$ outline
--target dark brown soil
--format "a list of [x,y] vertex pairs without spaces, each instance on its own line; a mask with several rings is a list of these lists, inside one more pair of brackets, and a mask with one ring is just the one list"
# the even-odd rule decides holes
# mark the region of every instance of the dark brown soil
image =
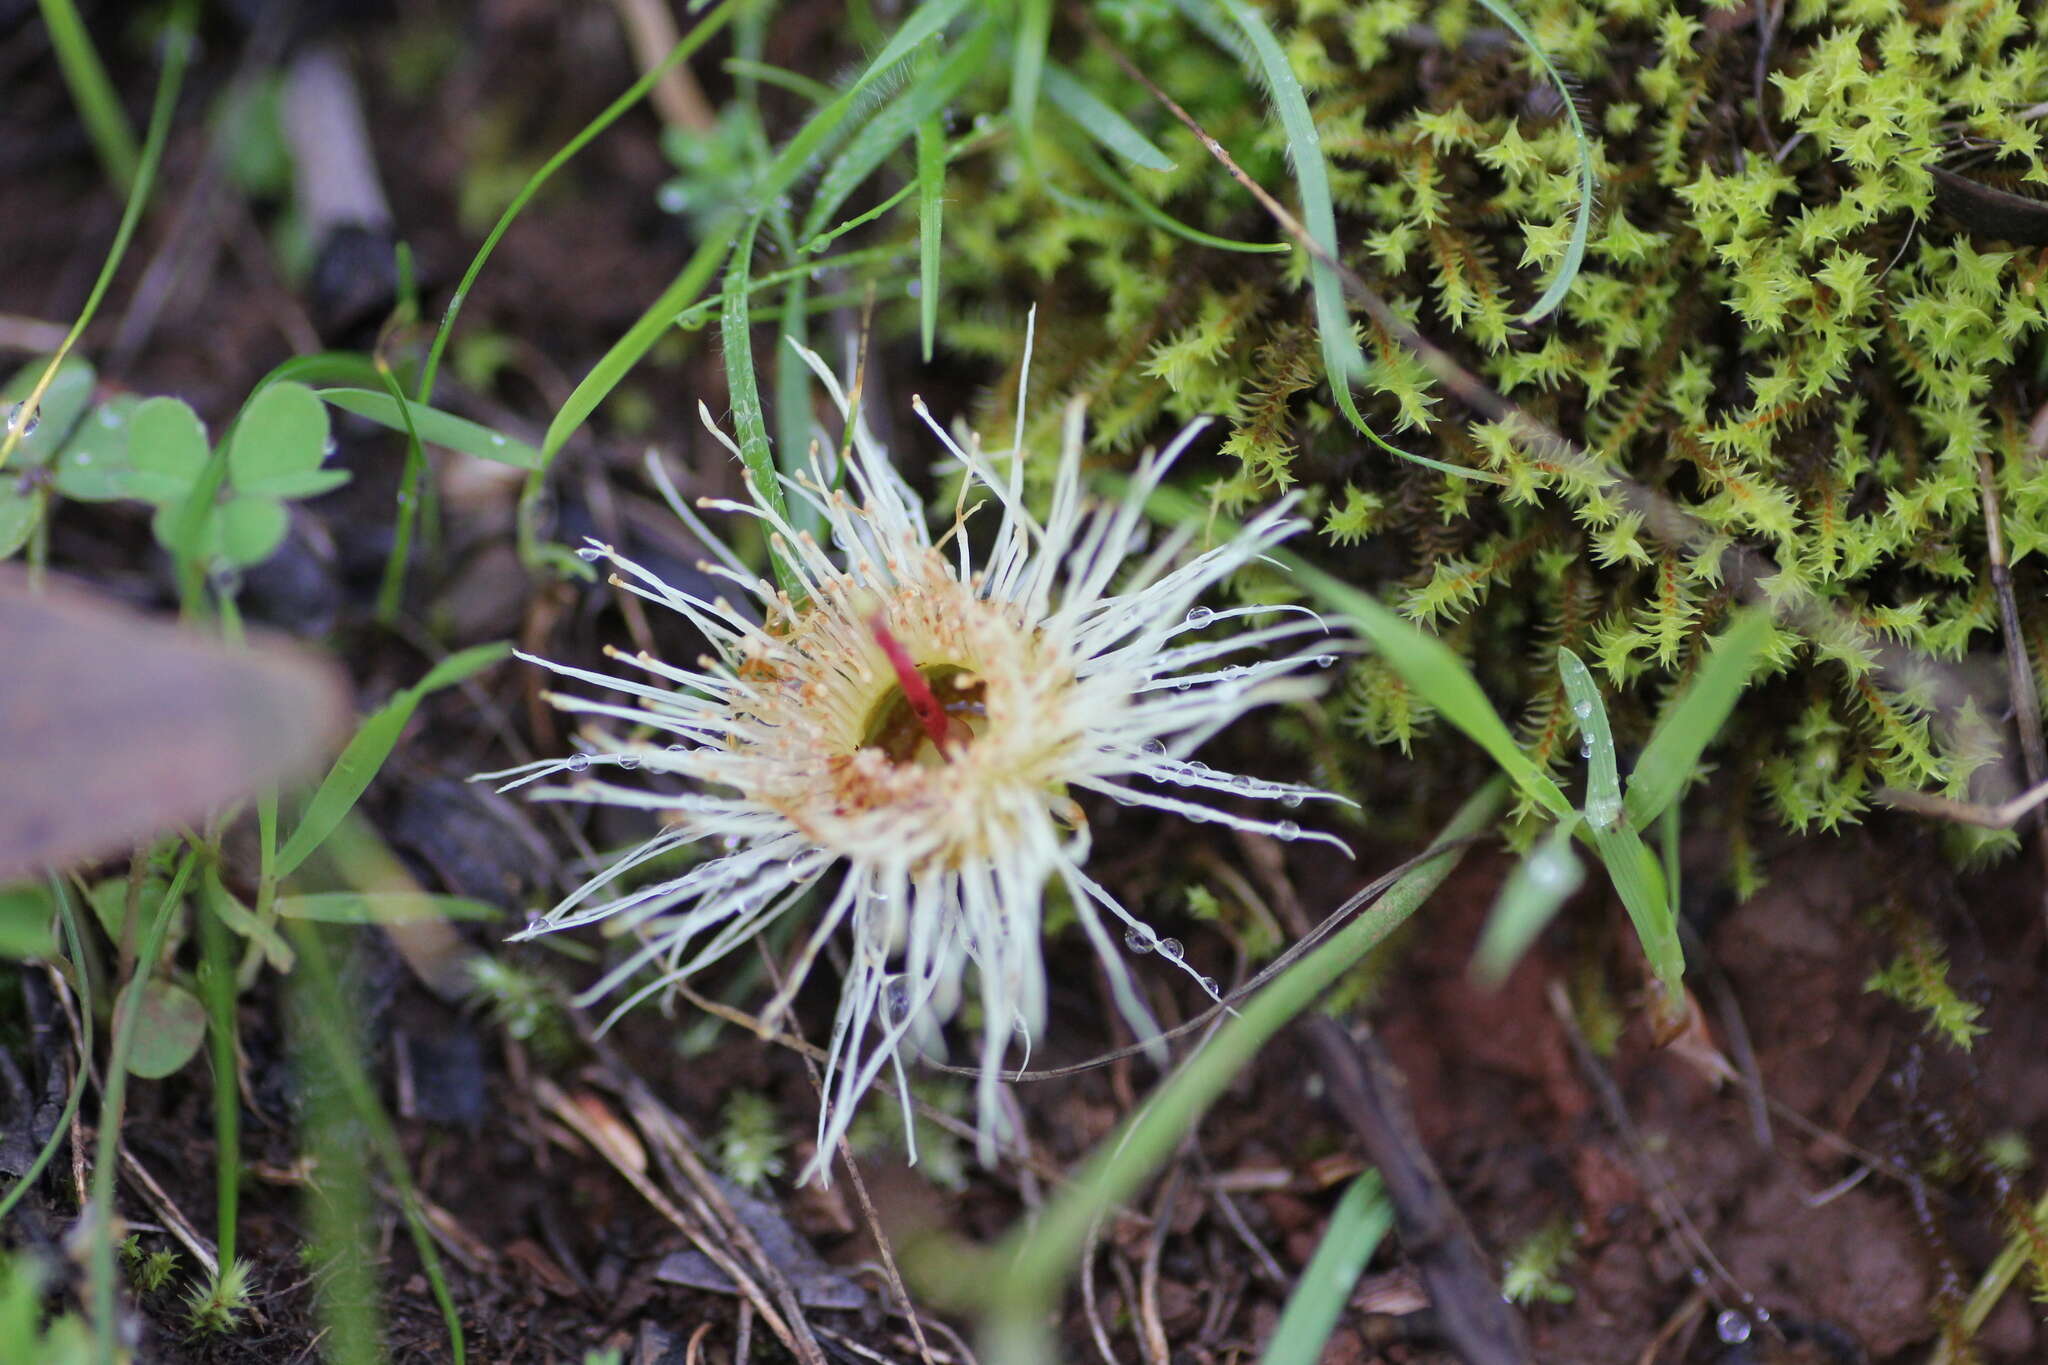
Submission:
[[[1884,816],[1861,830],[1774,849],[1769,887],[1749,902],[1692,904],[1701,1029],[1664,1048],[1652,1043],[1620,908],[1589,892],[1497,994],[1471,987],[1465,963],[1508,862],[1476,855],[1382,955],[1370,1001],[1346,1017],[1370,1025],[1405,1078],[1421,1142],[1496,1271],[1514,1249],[1562,1219],[1576,1250],[1557,1276],[1570,1298],[1522,1310],[1543,1362],[1920,1362],[2000,1250],[2038,1175],[2002,1184],[1975,1154],[1995,1135],[2048,1151],[2048,1001],[2038,987],[2042,890],[2031,859],[1959,874],[1924,827]],[[370,1065],[433,1223],[473,1361],[568,1362],[607,1345],[638,1365],[729,1360],[743,1331],[757,1361],[787,1358],[738,1298],[656,1278],[684,1236],[544,1099],[545,1087],[624,1124],[619,1076],[636,1075],[701,1136],[716,1132],[724,1097],[742,1086],[772,1098],[802,1159],[815,1105],[799,1058],[731,1028],[686,1054],[698,1015],[628,1017],[606,1062],[571,1039],[551,1050],[435,993],[383,937],[342,939]],[[1285,1034],[1233,1088],[1170,1173],[1105,1228],[1089,1272],[1113,1360],[1255,1361],[1363,1149],[1323,1102],[1324,1080],[1300,1038]],[[339,30],[368,89],[387,191],[435,316],[480,234],[457,225],[466,177],[536,165],[634,77],[610,7],[490,0],[406,20],[347,20]],[[514,483],[472,469],[443,478],[444,536],[414,563],[403,631],[370,625],[401,447],[367,428],[341,429],[352,486],[300,508],[293,542],[246,585],[257,622],[324,642],[348,663],[365,710],[423,672],[427,638],[448,649],[502,637],[572,662],[643,629],[683,650],[687,638],[620,612],[600,590],[529,581],[511,547]],[[163,192],[86,343],[110,388],[182,395],[218,427],[256,380],[312,336],[311,302],[274,261],[276,208],[206,184],[205,114],[248,50],[246,30],[216,14],[169,148]],[[487,388],[445,383],[442,402],[527,436],[678,269],[694,242],[653,200],[667,172],[652,114],[637,110],[588,152],[512,229],[466,305],[464,335],[503,335],[509,358]],[[529,912],[581,876],[557,817],[464,784],[469,774],[563,746],[531,672],[504,667],[432,702],[364,807],[423,884]],[[178,1300],[189,1276],[136,1305],[146,1361],[287,1363],[319,1356],[308,1239],[302,1093],[285,1048],[286,985],[267,975],[246,995],[241,1252],[254,1264],[259,1321],[226,1337],[190,1337]],[[0,315],[68,322],[81,305],[119,218],[28,4],[0,3]],[[635,375],[632,430],[604,416],[556,464],[553,535],[601,534],[685,575],[694,553],[635,470],[645,441],[679,454],[712,491],[725,469],[698,432],[696,399],[722,407],[722,383],[708,332],[659,353]],[[928,1230],[992,1241],[1129,1112],[1157,1075],[1141,1057],[1018,1091],[1038,1169],[966,1170],[954,1191],[877,1154],[865,1167],[881,1225],[901,1247]],[[134,1091],[124,1134],[135,1156],[198,1229],[212,1227],[211,1081],[201,1063]],[[1377,1256],[1323,1358],[1326,1364],[1450,1360],[1415,1275],[1413,1245]],[[1897,949],[1886,927],[1902,907],[1938,926],[1959,992],[1984,1006],[1981,1042],[1962,1054],[1864,984]],[[62,509],[51,564],[130,601],[167,609],[174,594],[141,515],[118,506]],[[878,1305],[890,1296],[866,1220],[845,1186],[800,1191],[781,1180],[762,1225],[792,1231]],[[451,1358],[440,1314],[388,1187],[376,1209],[391,1358],[406,1363]],[[1354,869],[1320,854],[1236,845],[1212,850],[1311,921],[1413,846],[1372,849]],[[1118,1044],[1083,947],[1063,943],[1049,1062],[1073,1061]],[[1127,826],[1104,851],[1105,876],[1135,898],[1186,881],[1187,842]],[[917,1360],[904,1317],[876,1308],[811,1312],[842,1360]],[[62,1156],[0,1241],[55,1250],[76,1214],[77,1172]],[[1981,1360],[2042,1360],[2048,1341],[2021,1277],[1976,1335]],[[64,1081],[72,1051],[28,1044],[14,988],[0,1000],[0,1039],[29,1090]],[[1589,1068],[1551,1005],[1553,982],[1621,1022],[1617,1045]],[[779,60],[831,72],[831,6],[815,6],[778,32]],[[153,70],[133,33],[109,42],[117,83],[139,120]],[[1195,924],[1180,931],[1207,971],[1243,974],[1223,933]],[[443,44],[433,79],[401,91],[390,76],[401,47]],[[1716,886],[1724,850],[1712,828],[1693,842],[1687,885]],[[1063,1319],[1068,1359],[1098,1358],[1080,1294]],[[980,375],[944,368],[917,387],[967,407]],[[578,813],[580,834],[606,849],[645,831]],[[36,1133],[0,1091],[0,1156]],[[575,985],[576,962],[525,948],[511,959]],[[911,374],[911,347],[880,342],[878,373]],[[1193,1007],[1179,983],[1155,982],[1164,1022]],[[160,1213],[126,1189],[121,1212],[139,1226],[161,1227]],[[1783,1110],[1712,1073],[1726,1056]],[[803,1020],[818,1037],[830,1002],[807,999]],[[94,31],[122,32],[103,5]],[[490,929],[464,939],[501,952]]]

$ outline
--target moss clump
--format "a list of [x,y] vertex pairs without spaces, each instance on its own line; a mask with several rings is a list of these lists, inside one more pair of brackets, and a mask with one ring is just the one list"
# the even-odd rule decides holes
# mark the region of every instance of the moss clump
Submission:
[[[1387,457],[1332,413],[1301,256],[1232,255],[1121,208],[1112,182],[1095,204],[1060,188],[1103,169],[1072,131],[1041,119],[1028,157],[950,187],[949,243],[965,266],[951,340],[1013,360],[1021,300],[1042,302],[1035,387],[1048,414],[1072,393],[1090,394],[1096,447],[1121,451],[1196,412],[1226,413],[1234,469],[1213,491],[1226,508],[1304,488],[1333,561],[1457,644],[1503,694],[1520,699],[1526,745],[1545,764],[1563,763],[1571,735],[1552,652],[1564,644],[1599,664],[1624,737],[1693,666],[1733,602],[1723,551],[1741,545],[1762,558],[1766,594],[1824,602],[1861,631],[1782,637],[1767,666],[1784,674],[1769,705],[1746,708],[1746,802],[1801,828],[1854,819],[1880,784],[1958,793],[1988,753],[1983,718],[1874,669],[1887,646],[1946,660],[1998,647],[1997,611],[1984,563],[1980,455],[1996,480],[2030,650],[2048,643],[2035,566],[2048,540],[2048,463],[2030,448],[2028,384],[2042,368],[2044,252],[1975,237],[1937,203],[1937,162],[2008,190],[2048,180],[2032,105],[2048,97],[2048,25],[2010,1],[1905,8],[1877,0],[1796,0],[1762,31],[1752,9],[1656,0],[1542,0],[1519,7],[1544,50],[1575,77],[1601,191],[1582,269],[1558,313],[1530,327],[1518,320],[1565,262],[1582,154],[1558,94],[1518,42],[1464,0],[1265,5],[1308,96],[1330,168],[1345,259],[1418,327],[1593,457],[1577,468],[1544,459],[1445,394],[1391,336],[1360,319],[1367,417],[1397,445],[1505,481],[1476,483]],[[1271,189],[1290,189],[1283,134],[1237,52],[1189,40],[1185,18],[1130,4],[1101,7],[1112,36]],[[1273,235],[1197,144],[1085,39],[1063,58],[1176,158],[1172,172],[1127,171],[1137,192],[1193,229],[1245,240]],[[1364,664],[1343,694],[1344,720],[1370,739],[1411,744],[1432,718],[1387,672]],[[1655,490],[1706,529],[1685,544],[1662,542],[1622,494],[1622,479]]]

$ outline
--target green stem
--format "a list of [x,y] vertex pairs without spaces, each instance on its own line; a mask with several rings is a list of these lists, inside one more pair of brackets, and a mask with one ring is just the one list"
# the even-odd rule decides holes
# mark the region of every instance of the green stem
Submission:
[[118,97],[79,14],[71,0],[39,0],[43,16],[61,68],[98,155],[117,192],[128,193],[137,179],[139,156],[132,128],[128,123]]
[[102,1088],[88,1216],[84,1222],[90,1234],[89,1273],[97,1361],[104,1365],[117,1361],[115,1264],[111,1221],[127,1075],[127,1061],[138,1025],[140,999],[160,955],[169,926],[197,861],[197,853],[188,849],[143,938],[131,978],[119,994],[115,1010],[113,1032]]
[[[235,1262],[240,1163],[236,1006],[236,989],[231,932],[210,907],[199,912],[202,959],[200,983],[209,1018],[213,1080],[213,1104],[216,1139],[216,1169],[218,1266],[216,1288]],[[209,868],[208,877],[218,876]]]

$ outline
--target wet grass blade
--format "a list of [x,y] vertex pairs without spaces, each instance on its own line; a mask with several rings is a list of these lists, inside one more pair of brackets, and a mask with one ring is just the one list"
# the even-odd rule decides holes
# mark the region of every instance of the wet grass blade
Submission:
[[939,274],[943,236],[943,197],[947,151],[947,142],[940,117],[933,115],[918,123],[916,138],[916,174],[919,232],[919,315],[922,358],[927,365],[932,361],[935,342],[940,285]]
[[1377,1170],[1367,1170],[1352,1181],[1330,1216],[1314,1254],[1301,1272],[1259,1365],[1316,1365],[1363,1270],[1394,1224],[1394,1211]]
[[1659,863],[1634,826],[1625,820],[1615,747],[1605,709],[1591,671],[1570,649],[1559,649],[1558,658],[1564,688],[1588,748],[1587,798],[1584,811],[1586,828],[1631,919],[1648,960],[1674,1000],[1679,999],[1684,965],[1674,911]]
[[1155,171],[1171,171],[1176,164],[1159,147],[1085,85],[1056,63],[1048,63],[1043,72],[1044,93],[1054,106],[1067,116],[1088,136],[1112,153],[1140,167]]

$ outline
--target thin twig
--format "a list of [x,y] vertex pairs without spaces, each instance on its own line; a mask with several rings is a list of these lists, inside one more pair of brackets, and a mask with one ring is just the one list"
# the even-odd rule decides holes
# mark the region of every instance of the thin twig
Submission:
[[[1978,450],[1978,465],[1988,559],[1994,592],[1998,600],[2008,673],[2009,700],[2021,738],[2021,751],[2029,786],[2039,788],[2048,778],[2048,745],[2044,745],[2038,684],[2026,651],[2005,544],[1994,470],[1987,450]],[[2048,813],[2037,809],[2034,816],[2037,855],[2048,873]],[[2043,900],[2044,915],[2048,915],[2048,897]]]

